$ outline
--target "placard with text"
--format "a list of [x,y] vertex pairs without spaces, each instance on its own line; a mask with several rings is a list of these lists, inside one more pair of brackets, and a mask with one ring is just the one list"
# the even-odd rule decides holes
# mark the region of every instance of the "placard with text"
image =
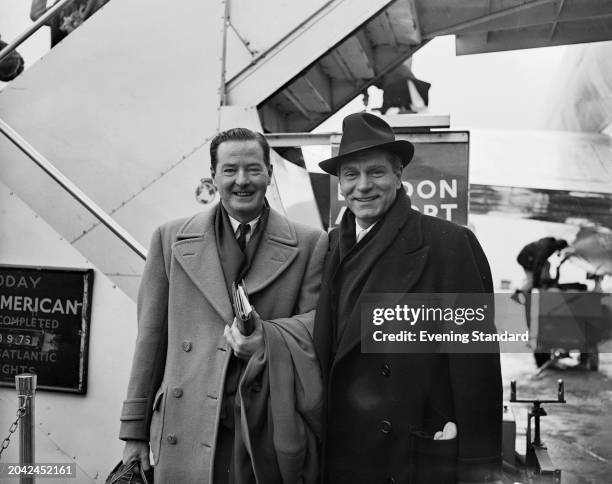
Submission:
[[16,374],[33,373],[37,375],[37,389],[52,390],[84,394],[87,389],[87,370],[93,279],[93,269],[66,269],[0,265],[0,385],[14,387],[14,378]]

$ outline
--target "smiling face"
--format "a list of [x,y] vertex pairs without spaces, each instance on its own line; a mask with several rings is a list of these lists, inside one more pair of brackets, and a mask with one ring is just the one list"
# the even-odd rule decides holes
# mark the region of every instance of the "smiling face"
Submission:
[[265,164],[262,148],[256,140],[242,140],[240,141],[224,141],[218,146],[216,167],[212,171],[213,181],[219,192],[222,203],[230,216],[242,223],[246,223],[256,218],[261,213],[267,188],[271,181],[272,167]]
[[345,198],[348,206],[355,216],[357,223],[363,228],[367,228],[381,218],[389,209],[395,200],[397,190],[402,186],[401,179],[401,167],[399,160],[395,163],[391,163],[389,154],[383,150],[374,149],[356,154],[341,163],[339,172],[340,191]]

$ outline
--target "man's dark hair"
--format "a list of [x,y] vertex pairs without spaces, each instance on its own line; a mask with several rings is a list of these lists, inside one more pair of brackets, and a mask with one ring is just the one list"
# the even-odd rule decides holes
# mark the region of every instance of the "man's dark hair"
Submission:
[[215,172],[218,160],[217,157],[219,145],[224,142],[233,141],[248,141],[253,140],[258,142],[262,150],[265,166],[270,167],[270,148],[268,143],[264,136],[261,133],[252,131],[246,128],[234,128],[220,132],[212,139],[210,146],[210,150],[211,170]]

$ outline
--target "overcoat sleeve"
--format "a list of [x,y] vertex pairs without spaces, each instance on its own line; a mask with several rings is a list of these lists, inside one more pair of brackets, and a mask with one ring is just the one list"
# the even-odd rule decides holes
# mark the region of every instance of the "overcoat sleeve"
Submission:
[[[315,309],[318,299],[323,267],[328,245],[327,233],[310,233],[310,238],[302,246],[309,256],[301,282],[300,290],[292,316],[263,321],[265,348],[255,353],[249,361],[240,383],[237,396],[241,410],[241,433],[245,446],[248,450],[258,482],[316,483],[318,474],[318,441],[321,437],[321,417],[323,393],[321,372],[312,342]],[[251,381],[259,380],[266,390],[250,391]],[[275,465],[266,465],[271,452],[274,456]],[[269,427],[269,431],[262,431],[263,422]],[[263,399],[263,403],[257,403],[256,399]]]
[[125,440],[130,439],[148,441],[153,401],[163,378],[167,347],[167,323],[169,282],[162,241],[162,232],[159,227],[153,234],[138,295],[137,305],[138,319],[138,334],[127,393],[127,397],[124,402],[121,417],[120,439]]
[[314,324],[315,310],[318,301],[324,263],[328,247],[328,236],[326,232],[321,232],[316,240],[313,240],[309,245],[309,249],[311,253],[303,278],[299,296],[292,316],[287,318],[281,318],[270,320],[281,325],[301,324],[306,327],[312,338]]

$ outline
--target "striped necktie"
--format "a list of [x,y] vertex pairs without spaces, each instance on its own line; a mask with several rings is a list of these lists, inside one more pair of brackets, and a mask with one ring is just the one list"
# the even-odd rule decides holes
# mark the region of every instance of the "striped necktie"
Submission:
[[247,235],[250,231],[251,230],[251,226],[249,224],[245,224],[241,223],[238,228],[238,232],[237,241],[239,246],[242,252],[243,251],[244,252],[247,242]]

